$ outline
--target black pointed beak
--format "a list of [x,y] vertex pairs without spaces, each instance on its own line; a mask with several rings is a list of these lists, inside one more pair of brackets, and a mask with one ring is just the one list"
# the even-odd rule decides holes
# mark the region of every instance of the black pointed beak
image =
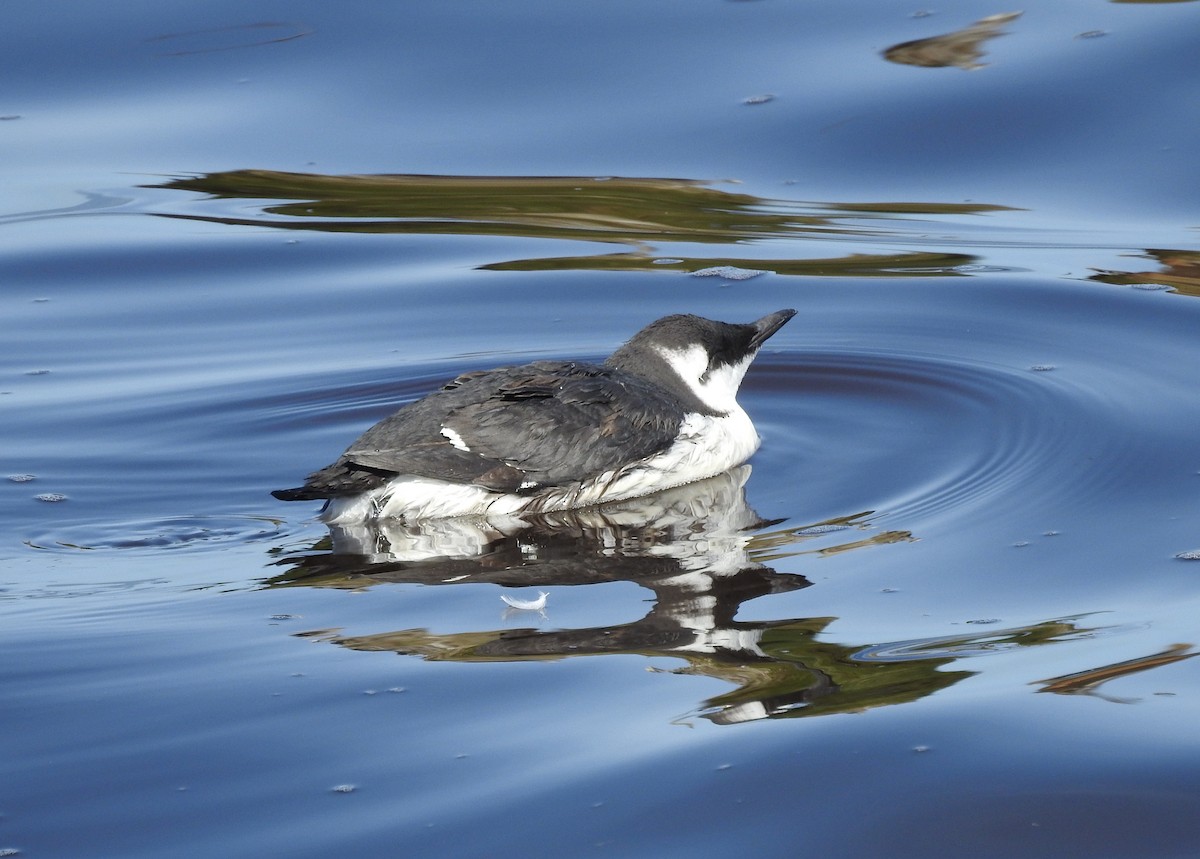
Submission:
[[751,348],[755,350],[759,349],[765,341],[774,334],[798,312],[793,309],[783,309],[763,317],[752,324],[756,331],[751,339]]

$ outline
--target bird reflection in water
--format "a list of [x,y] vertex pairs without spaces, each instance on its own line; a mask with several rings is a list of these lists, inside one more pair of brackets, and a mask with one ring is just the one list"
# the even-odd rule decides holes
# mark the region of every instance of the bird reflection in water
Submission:
[[[619,581],[632,581],[655,592],[653,607],[640,620],[616,626],[578,629],[509,629],[439,635],[420,628],[345,638],[325,631],[313,635],[351,649],[419,655],[435,661],[509,661],[593,654],[636,654],[682,658],[688,664],[679,671],[723,678],[739,687],[736,693],[706,703],[700,716],[724,723],[781,715],[832,697],[825,709],[834,708],[846,669],[836,664],[855,649],[814,640],[831,618],[756,623],[733,620],[742,604],[754,598],[797,590],[811,585],[804,576],[776,572],[766,562],[804,553],[830,551],[843,530],[860,546],[912,540],[908,532],[874,532],[865,513],[800,528],[774,528],[748,507],[744,491],[751,467],[742,466],[710,479],[642,498],[591,509],[524,517],[443,519],[412,522],[389,521],[329,526],[330,534],[309,552],[278,561],[288,570],[270,581],[269,586],[316,586],[360,589],[387,582],[438,585],[482,583],[512,587],[578,586]],[[930,679],[940,688],[955,677],[929,670]],[[811,540],[824,548],[806,548]]]
[[[916,700],[974,673],[944,670],[956,653],[890,662],[854,658],[866,645],[831,642],[824,631],[835,617],[801,618],[758,622],[734,619],[748,600],[795,591],[812,585],[803,575],[778,572],[767,564],[801,556],[820,556],[914,540],[907,531],[876,531],[868,511],[796,528],[762,520],[747,504],[744,489],[751,467],[742,466],[713,478],[626,502],[547,515],[328,525],[331,534],[307,551],[277,561],[287,570],[267,582],[270,587],[306,586],[363,589],[385,583],[415,583],[436,586],[482,583],[514,588],[547,588],[629,581],[648,588],[656,598],[644,617],[622,625],[571,629],[511,628],[440,634],[421,627],[349,637],[327,629],[299,634],[359,651],[389,651],[436,661],[503,662],[614,654],[676,658],[686,663],[671,673],[704,675],[729,682],[735,689],[704,702],[684,719],[703,718],[719,724],[854,711]],[[1058,623],[1052,634],[1056,641],[1071,630]],[[1021,631],[1007,630],[1019,641],[1038,639]]]

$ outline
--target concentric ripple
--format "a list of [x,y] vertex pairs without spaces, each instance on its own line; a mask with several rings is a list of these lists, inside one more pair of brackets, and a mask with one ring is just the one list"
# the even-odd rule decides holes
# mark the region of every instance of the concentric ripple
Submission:
[[281,520],[258,516],[214,515],[210,516],[182,516],[139,520],[90,523],[64,526],[25,541],[31,548],[55,551],[84,551],[117,550],[167,551],[194,550],[260,541],[275,541],[287,535],[286,526]]
[[[774,473],[776,466],[799,474],[806,495],[840,500],[845,509],[871,509],[883,514],[929,517],[977,510],[986,503],[989,514],[1053,494],[1073,501],[1111,476],[1125,446],[1118,427],[1104,436],[1100,419],[1108,411],[1105,402],[1063,373],[1042,368],[958,361],[922,354],[849,352],[762,355],[747,381],[747,404],[766,440],[759,456]],[[1105,470],[1086,467],[1103,450]]]

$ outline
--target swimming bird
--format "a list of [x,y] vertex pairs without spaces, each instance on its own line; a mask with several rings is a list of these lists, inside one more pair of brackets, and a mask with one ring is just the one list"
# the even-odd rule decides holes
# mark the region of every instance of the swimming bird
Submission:
[[758,449],[760,438],[736,397],[742,378],[764,342],[796,314],[785,308],[747,324],[724,323],[692,315],[670,315],[647,325],[601,364],[546,361],[463,374],[424,398],[408,404],[367,430],[334,463],[311,474],[303,486],[271,493],[282,501],[326,499],[321,518],[334,524],[397,518],[408,521],[464,516],[498,516],[576,509],[645,495],[714,476],[746,461]]

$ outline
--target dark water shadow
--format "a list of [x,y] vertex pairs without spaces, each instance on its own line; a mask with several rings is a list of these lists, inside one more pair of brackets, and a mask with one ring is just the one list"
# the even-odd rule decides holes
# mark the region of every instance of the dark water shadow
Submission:
[[[765,522],[746,504],[744,487],[751,468],[744,466],[712,479],[645,498],[596,509],[536,517],[339,526],[305,552],[290,554],[275,561],[284,571],[265,582],[265,587],[324,587],[362,590],[390,582],[443,586],[485,583],[509,587],[585,586],[626,580],[649,589],[655,596],[645,616],[625,624],[583,628],[505,628],[441,634],[417,627],[349,637],[327,628],[298,634],[366,653],[384,651],[442,662],[506,662],[617,654],[682,659],[686,666],[669,672],[718,678],[736,688],[703,702],[683,719],[702,718],[720,724],[848,712],[914,701],[959,682],[976,672],[945,669],[959,659],[1097,634],[1074,618],[935,639],[875,645],[830,641],[827,631],[833,617],[806,617],[766,621],[739,619],[748,601],[796,591],[812,585],[805,576],[777,571],[768,565],[788,557],[829,555],[913,541],[909,532],[876,530],[869,511],[802,526]],[[541,599],[522,615],[545,622],[555,606]]]

